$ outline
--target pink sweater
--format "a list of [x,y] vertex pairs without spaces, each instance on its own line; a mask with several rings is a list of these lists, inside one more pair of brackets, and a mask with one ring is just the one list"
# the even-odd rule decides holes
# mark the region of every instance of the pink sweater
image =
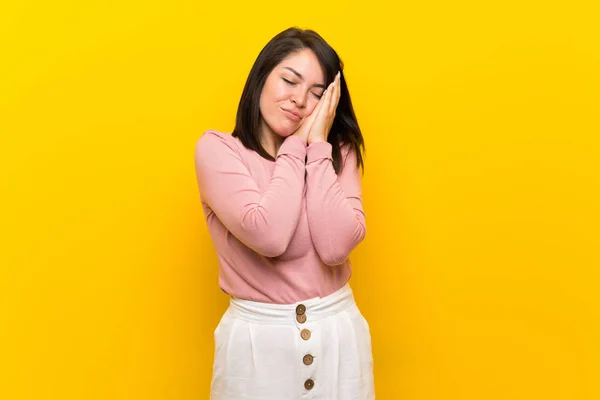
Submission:
[[362,202],[360,170],[356,165],[356,155],[346,147],[341,148],[345,166],[338,177],[332,165],[332,145],[326,142],[317,142],[307,146],[296,136],[287,136],[280,148],[275,161],[265,159],[252,150],[245,148],[239,139],[225,133],[209,130],[198,139],[195,151],[196,175],[207,225],[219,259],[219,283],[222,290],[232,296],[261,302],[286,304],[330,294],[344,286],[351,276],[351,263],[347,256],[365,238],[366,228]]

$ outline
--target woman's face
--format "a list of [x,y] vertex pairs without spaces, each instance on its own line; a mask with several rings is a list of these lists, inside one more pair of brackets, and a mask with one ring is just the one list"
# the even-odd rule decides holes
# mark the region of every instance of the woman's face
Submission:
[[309,49],[304,49],[291,54],[275,67],[267,78],[260,97],[261,127],[261,134],[271,132],[282,137],[287,137],[296,131],[303,121],[315,108],[325,88],[325,74],[315,54]]

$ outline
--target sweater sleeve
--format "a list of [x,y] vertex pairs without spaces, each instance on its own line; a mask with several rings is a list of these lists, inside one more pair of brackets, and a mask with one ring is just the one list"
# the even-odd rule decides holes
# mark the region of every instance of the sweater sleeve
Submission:
[[307,176],[307,213],[310,231],[317,252],[324,263],[331,266],[341,264],[347,259],[351,252],[364,238],[366,234],[365,216],[362,203],[362,192],[360,170],[356,165],[357,161],[356,154],[346,146],[342,147],[343,168],[338,177],[335,172],[332,161],[332,145],[327,142],[318,142],[308,145],[306,166]]
[[305,182],[305,168],[306,146],[297,136],[287,137],[281,145],[275,161],[275,168],[266,190],[261,191],[235,145],[228,134],[208,130],[197,142],[195,153],[196,174],[201,197],[227,229],[239,240],[254,251],[267,257],[275,257],[284,253],[292,237],[300,217],[301,205]]

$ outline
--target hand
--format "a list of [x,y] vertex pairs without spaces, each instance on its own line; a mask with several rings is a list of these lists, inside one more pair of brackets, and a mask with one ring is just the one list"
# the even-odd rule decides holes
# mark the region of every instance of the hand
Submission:
[[305,117],[303,121],[297,130],[292,134],[301,138],[304,143],[307,143],[307,140],[319,110],[323,102],[322,101],[325,96],[323,96],[319,101],[317,105],[314,109],[309,115]]
[[315,119],[311,127],[307,140],[307,144],[320,141],[327,141],[328,134],[335,118],[337,106],[340,98],[341,72],[338,72],[333,82],[329,86],[325,92],[318,106],[318,110],[315,110],[311,115],[316,114]]

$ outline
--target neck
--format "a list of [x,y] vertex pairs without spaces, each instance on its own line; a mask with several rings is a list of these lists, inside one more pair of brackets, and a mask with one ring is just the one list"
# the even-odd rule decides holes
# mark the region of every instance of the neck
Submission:
[[275,133],[262,122],[260,130],[260,142],[263,148],[272,156],[276,158],[279,148],[285,139],[279,135]]

